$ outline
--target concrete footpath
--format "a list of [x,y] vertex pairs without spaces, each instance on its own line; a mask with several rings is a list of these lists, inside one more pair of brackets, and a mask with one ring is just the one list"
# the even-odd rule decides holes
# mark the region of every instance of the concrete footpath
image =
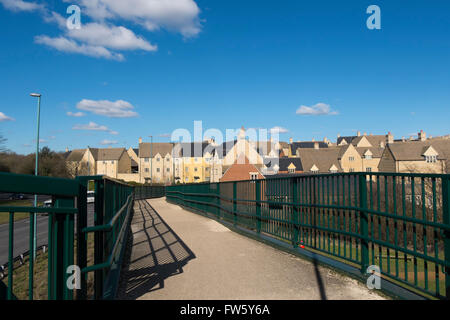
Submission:
[[167,203],[165,198],[135,201],[135,209],[125,261],[130,261],[123,267],[118,299],[176,299],[289,299],[368,299],[372,300],[384,298],[357,281],[346,277],[333,271],[279,250],[231,231],[218,222],[185,210],[178,206]]

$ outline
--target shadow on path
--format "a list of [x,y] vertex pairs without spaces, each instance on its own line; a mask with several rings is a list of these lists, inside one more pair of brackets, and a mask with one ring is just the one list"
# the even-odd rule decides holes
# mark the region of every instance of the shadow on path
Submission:
[[129,235],[127,251],[123,261],[129,261],[123,267],[117,299],[128,300],[134,300],[147,293],[164,288],[164,280],[171,276],[183,273],[183,267],[191,260],[196,258],[194,254],[146,200],[136,200],[134,207],[134,214]]
[[325,285],[324,285],[322,277],[320,273],[319,267],[318,260],[315,254],[314,253],[313,258],[314,271],[315,273],[316,279],[319,289],[321,300],[327,300],[327,298],[325,290]]

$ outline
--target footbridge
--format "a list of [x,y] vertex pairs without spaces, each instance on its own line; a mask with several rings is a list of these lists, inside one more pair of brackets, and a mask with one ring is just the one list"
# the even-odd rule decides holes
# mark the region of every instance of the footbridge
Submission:
[[[3,278],[0,282],[0,297],[8,299],[301,299],[449,299],[450,292],[450,175],[424,174],[360,173],[297,175],[289,177],[218,183],[201,183],[161,187],[153,186],[133,187],[123,182],[99,176],[62,179],[6,174],[0,174],[0,192],[39,194],[53,197],[53,206],[49,208],[12,204],[0,205],[0,214],[8,216],[8,263],[1,268]],[[46,251],[40,249],[35,260],[31,255],[19,258],[14,242],[16,218],[25,214],[29,224],[29,253],[34,246],[34,220],[41,215],[48,218]],[[87,190],[93,190],[95,195],[91,210],[87,201]],[[46,281],[35,281],[43,277]]]

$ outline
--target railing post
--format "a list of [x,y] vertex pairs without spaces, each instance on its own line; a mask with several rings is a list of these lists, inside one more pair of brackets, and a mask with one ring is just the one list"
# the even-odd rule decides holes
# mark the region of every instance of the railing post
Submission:
[[292,202],[294,203],[293,210],[293,235],[292,244],[294,248],[296,248],[298,244],[298,233],[299,235],[298,228],[299,228],[298,223],[299,219],[298,196],[298,178],[293,178],[292,180],[291,178],[292,184]]
[[233,216],[234,226],[238,225],[237,224],[237,200],[236,202],[237,196],[237,183],[235,180],[233,183]]
[[[442,178],[443,206],[443,223],[448,226],[450,225],[450,176],[448,174]],[[445,267],[445,295],[447,300],[450,300],[450,267],[447,266],[450,264],[450,233],[448,230],[443,232],[444,238],[444,254],[447,267]]]
[[255,190],[256,210],[256,230],[258,234],[260,233],[261,229],[261,182],[258,178],[256,181],[255,179]]
[[[95,181],[95,194],[94,217],[94,222],[95,226],[103,225],[104,215],[104,193],[105,187],[103,179]],[[100,231],[96,231],[94,235],[94,264],[99,264],[103,262],[104,238],[104,233]],[[95,270],[94,273],[94,297],[96,300],[101,299],[103,292],[103,270]]]
[[216,197],[217,201],[217,216],[220,220],[221,210],[220,206],[221,204],[221,200],[220,195],[221,197],[220,188],[220,183],[217,183],[216,185],[217,199]]
[[[52,275],[49,271],[49,288],[51,285],[51,293],[48,299],[55,300],[70,300],[73,296],[73,291],[68,289],[67,280],[69,276],[67,272],[67,267],[74,264],[74,243],[73,239],[74,223],[74,219],[73,214],[52,213],[51,217],[51,226],[49,236],[52,241],[52,251],[48,253],[52,256]],[[74,203],[72,198],[56,198],[55,203],[55,208],[73,208]]]
[[359,185],[359,202],[360,212],[359,210],[360,218],[360,224],[361,246],[361,273],[365,274],[367,269],[369,265],[369,260],[368,237],[368,224],[367,201],[367,183],[365,174],[360,174],[358,183]]
[[[79,193],[77,199],[77,206],[78,210],[77,219],[77,228],[76,232],[77,236],[77,262],[78,266],[82,271],[87,265],[87,235],[82,231],[87,225],[87,193],[89,182],[90,181],[84,178],[79,178]],[[77,300],[85,300],[87,293],[87,274],[83,274],[79,276],[81,281],[80,285],[81,287],[76,296]]]

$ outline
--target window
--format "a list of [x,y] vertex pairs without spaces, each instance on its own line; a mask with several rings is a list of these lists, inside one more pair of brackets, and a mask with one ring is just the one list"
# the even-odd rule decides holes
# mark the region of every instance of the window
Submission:
[[250,179],[253,180],[257,180],[258,178],[258,173],[250,173]]
[[196,173],[198,171],[197,167],[195,167],[194,170]]
[[349,171],[349,172],[353,172],[351,173],[355,172],[355,169],[354,168],[350,168]]
[[209,172],[209,169],[211,168],[208,167],[204,169],[208,172]]
[[112,159],[111,164],[114,164],[114,160],[113,161]]
[[103,164],[107,164],[107,162],[105,161],[103,161]]
[[149,168],[145,168],[145,172],[149,172]]
[[366,170],[366,172],[372,172],[372,168],[371,167],[367,167]]
[[295,168],[288,168],[288,173],[295,173]]
[[160,158],[158,157],[156,159],[158,163],[160,160]]
[[335,169],[330,169],[330,173],[337,173],[337,170]]
[[144,162],[148,162],[147,163],[149,162],[149,158],[144,158]]
[[198,158],[197,157],[193,160],[196,162],[198,162]]
[[312,173],[319,173],[319,170],[311,170]]
[[169,172],[170,172],[170,168],[167,168],[166,171]]
[[354,161],[355,160],[354,156],[350,156],[349,159],[349,161]]
[[370,160],[372,159],[372,155],[365,155],[365,159]]
[[431,156],[425,156],[425,159],[427,163],[433,163],[437,162],[437,156],[435,155]]
[[168,158],[167,156],[166,161],[169,162],[170,160],[169,156]]
[[160,168],[157,168],[157,172],[159,173],[160,172]]

